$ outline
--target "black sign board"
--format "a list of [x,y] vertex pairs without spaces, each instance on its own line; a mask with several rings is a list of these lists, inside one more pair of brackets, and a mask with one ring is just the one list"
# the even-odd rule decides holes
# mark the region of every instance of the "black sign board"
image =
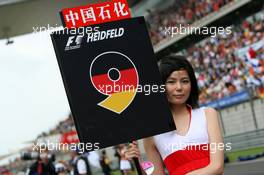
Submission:
[[161,79],[145,22],[144,17],[138,17],[136,18],[128,19],[86,27],[82,31],[92,30],[83,34],[79,28],[79,33],[65,30],[54,33],[51,35],[58,62],[69,102],[80,141],[83,143],[99,143],[99,147],[103,148],[139,139],[174,130],[175,126],[164,91],[165,87],[161,84]]

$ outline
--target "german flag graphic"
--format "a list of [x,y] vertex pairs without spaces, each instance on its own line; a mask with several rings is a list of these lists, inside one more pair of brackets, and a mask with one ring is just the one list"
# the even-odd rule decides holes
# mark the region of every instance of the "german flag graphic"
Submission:
[[109,110],[119,114],[123,112],[131,103],[136,95],[139,79],[136,67],[129,57],[122,53],[114,51],[109,51],[100,54],[96,57],[94,59],[91,64],[90,69],[90,76],[91,82],[96,90],[100,93],[107,96],[104,100],[98,103],[98,105]]

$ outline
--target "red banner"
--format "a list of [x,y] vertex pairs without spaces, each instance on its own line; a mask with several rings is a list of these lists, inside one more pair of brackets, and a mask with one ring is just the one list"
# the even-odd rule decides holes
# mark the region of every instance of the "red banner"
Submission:
[[93,4],[85,6],[81,6],[72,8],[63,9],[61,12],[64,22],[65,27],[70,28],[74,28],[87,26],[102,23],[119,20],[129,18],[131,18],[130,12],[128,4],[126,0],[113,0],[113,1],[101,3]]
[[79,141],[78,136],[76,131],[71,131],[66,133],[65,133],[62,135],[61,140],[60,142],[66,144],[66,143],[69,144],[75,143],[79,143]]

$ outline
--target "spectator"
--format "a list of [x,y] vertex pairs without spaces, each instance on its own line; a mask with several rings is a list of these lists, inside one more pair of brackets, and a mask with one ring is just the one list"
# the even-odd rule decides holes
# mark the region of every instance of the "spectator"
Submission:
[[46,150],[40,152],[39,158],[32,164],[30,168],[29,175],[57,175],[55,168],[53,164],[53,160],[51,159],[52,155],[49,153],[48,149],[44,149]]
[[106,151],[104,150],[103,149],[102,154],[100,160],[100,164],[103,171],[104,175],[110,175],[111,170],[110,165],[111,161],[110,160],[106,154]]
[[87,159],[87,156],[82,156],[79,150],[77,149],[76,151],[72,151],[72,157],[71,164],[73,168],[71,173],[74,175],[91,175],[91,171],[89,163]]

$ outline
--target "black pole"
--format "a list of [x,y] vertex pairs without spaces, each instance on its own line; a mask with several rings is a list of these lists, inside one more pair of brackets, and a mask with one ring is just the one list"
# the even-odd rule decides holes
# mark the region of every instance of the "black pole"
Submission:
[[[136,168],[137,172],[138,175],[143,175],[141,169],[142,169],[140,163],[139,164],[139,159],[135,157],[132,158]],[[128,143],[133,143],[133,141],[132,141]]]
[[141,166],[139,162],[138,158],[134,157],[133,159],[137,172],[138,175],[143,175],[141,170]]

